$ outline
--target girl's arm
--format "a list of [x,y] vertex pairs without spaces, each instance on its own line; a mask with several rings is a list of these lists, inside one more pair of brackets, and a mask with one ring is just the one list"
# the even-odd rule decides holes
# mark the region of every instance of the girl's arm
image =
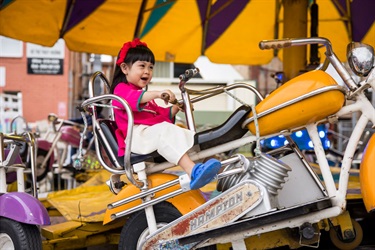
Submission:
[[180,108],[176,105],[174,105],[171,107],[172,111],[171,109],[172,115],[172,117],[176,117],[174,116],[179,112]]
[[[168,94],[170,98],[169,101],[173,101],[175,100],[175,96],[173,92],[167,89],[168,90],[156,91],[145,91],[140,101],[140,103],[145,103],[158,98],[161,99],[163,93],[164,94]],[[168,103],[167,101],[166,104]]]

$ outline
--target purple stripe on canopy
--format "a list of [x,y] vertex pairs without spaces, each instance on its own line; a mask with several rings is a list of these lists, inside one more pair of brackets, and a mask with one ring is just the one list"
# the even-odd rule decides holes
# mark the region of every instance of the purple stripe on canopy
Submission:
[[[352,40],[356,42],[361,41],[364,37],[371,26],[375,20],[375,16],[374,12],[375,8],[375,0],[362,0],[360,1],[351,1],[351,5],[352,27]],[[339,4],[346,10],[346,0],[338,0]]]
[[[105,2],[105,0],[96,0],[84,1],[80,0],[72,1],[74,0],[71,0],[67,1],[67,6],[65,16],[65,22],[63,25],[63,29],[61,30],[60,37],[61,37],[72,28],[82,21],[84,19],[95,11],[99,6]],[[105,22],[105,20],[102,21]]]
[[[217,40],[231,24],[239,15],[244,8],[249,2],[249,0],[239,0],[233,1],[221,0],[217,0],[211,7],[208,19],[208,24],[206,32],[205,46],[206,47],[202,49],[205,50]],[[206,14],[209,2],[209,0],[196,0],[199,9],[203,28],[205,24],[206,18]]]
[[359,1],[352,1],[351,4],[352,17],[353,37],[353,41],[361,41],[364,37],[371,26],[374,23],[375,19],[375,13],[374,15],[375,7],[375,1],[371,0],[363,0]]

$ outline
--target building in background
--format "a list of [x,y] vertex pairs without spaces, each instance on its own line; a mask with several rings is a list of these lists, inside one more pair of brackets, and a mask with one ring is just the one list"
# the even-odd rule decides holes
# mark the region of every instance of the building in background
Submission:
[[[26,120],[31,122],[39,120],[46,119],[49,113],[55,113],[63,117],[68,117],[68,109],[67,111],[70,80],[69,73],[70,54],[67,50],[63,42],[59,42],[52,48],[48,48],[3,37],[0,37],[0,94],[4,96],[2,104],[2,112],[16,112],[6,105],[12,102],[10,96],[21,96],[22,108],[17,110],[18,114],[23,116]],[[2,116],[1,120],[10,119],[6,115]],[[1,122],[2,124],[10,122],[9,120]]]

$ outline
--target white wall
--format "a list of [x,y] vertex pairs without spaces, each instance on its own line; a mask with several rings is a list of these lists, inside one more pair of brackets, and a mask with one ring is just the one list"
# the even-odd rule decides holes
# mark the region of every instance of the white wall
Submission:
[[[241,103],[237,101],[229,95],[225,93],[220,94],[196,103],[194,103],[194,111],[232,111],[242,105]],[[238,88],[230,91],[230,93],[243,102],[247,104],[251,105],[255,103],[255,95],[250,91],[246,89],[242,88]],[[177,99],[181,99],[180,89],[179,91],[178,85],[169,83],[160,83],[153,81],[153,83],[149,85],[149,90],[160,90],[169,89],[176,95]],[[219,85],[217,84],[212,84],[202,83],[198,85],[187,85],[186,88],[196,90],[201,90],[211,88]],[[255,86],[255,81],[238,81],[243,82],[253,86]],[[235,83],[233,82],[228,82],[219,86],[225,86]],[[157,100],[158,105],[163,105],[163,102],[161,100]],[[194,96],[191,96],[192,99]]]

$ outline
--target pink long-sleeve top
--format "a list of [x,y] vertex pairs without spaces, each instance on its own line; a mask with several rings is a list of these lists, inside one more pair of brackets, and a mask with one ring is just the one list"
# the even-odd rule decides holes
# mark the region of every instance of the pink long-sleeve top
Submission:
[[[172,117],[172,111],[171,107],[164,107],[158,106],[154,100],[141,104],[140,102],[144,93],[147,91],[140,88],[132,84],[128,83],[119,83],[114,90],[114,94],[123,98],[127,101],[130,106],[133,113],[134,121],[134,125],[140,125],[138,124],[148,125],[152,125],[157,124],[163,122],[167,122],[174,123],[174,117]],[[123,156],[125,152],[125,140],[127,133],[128,122],[128,118],[126,112],[120,103],[114,100],[113,105],[122,108],[120,109],[114,109],[115,119],[118,128],[116,131],[116,136],[119,147],[118,156]]]

